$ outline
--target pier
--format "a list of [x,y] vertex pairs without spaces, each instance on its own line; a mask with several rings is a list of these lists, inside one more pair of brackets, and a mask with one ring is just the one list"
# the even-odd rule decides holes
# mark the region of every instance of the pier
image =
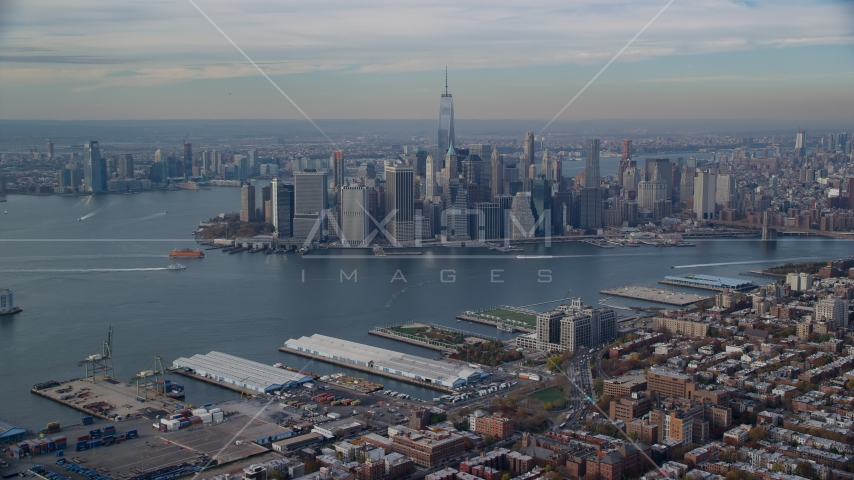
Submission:
[[31,389],[32,393],[100,419],[107,419],[109,414],[117,414],[122,415],[139,413],[144,414],[148,413],[145,407],[150,407],[155,409],[174,408],[175,403],[187,405],[184,401],[177,401],[169,397],[157,395],[149,391],[147,400],[144,393],[137,395],[137,387],[111,378],[99,377],[95,383],[89,380],[81,379],[76,379],[59,382],[47,382],[35,386]]
[[434,383],[425,382],[402,376],[373,369],[356,364],[352,364],[345,362],[318,355],[311,354],[307,352],[279,346],[278,350],[285,353],[296,355],[354,370],[395,380],[426,388],[447,393],[455,393],[453,388],[441,386]]
[[702,301],[707,300],[711,297],[690,293],[685,293],[634,285],[629,285],[600,291],[601,294],[610,295],[678,306],[687,306]]

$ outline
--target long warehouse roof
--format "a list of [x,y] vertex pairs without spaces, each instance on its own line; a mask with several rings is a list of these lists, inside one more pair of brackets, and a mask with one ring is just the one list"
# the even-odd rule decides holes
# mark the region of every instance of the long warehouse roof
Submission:
[[447,385],[453,385],[457,379],[467,379],[475,375],[480,375],[481,371],[471,368],[466,364],[435,360],[384,349],[318,334],[308,337],[304,336],[298,339],[291,339],[285,342],[286,347],[294,349],[300,347],[311,352],[315,351],[330,355],[336,355],[344,361],[353,360],[365,364],[372,362],[375,366],[380,366],[430,379],[440,380]]
[[313,380],[309,376],[219,352],[213,351],[204,355],[194,355],[190,358],[178,358],[172,363],[177,367],[198,370],[231,380],[260,387],[265,390],[275,386],[284,386],[290,383],[303,383]]
[[737,288],[748,286],[754,283],[750,281],[730,278],[707,275],[699,274],[688,274],[690,275],[672,276],[665,276],[667,280],[679,281],[713,286]]

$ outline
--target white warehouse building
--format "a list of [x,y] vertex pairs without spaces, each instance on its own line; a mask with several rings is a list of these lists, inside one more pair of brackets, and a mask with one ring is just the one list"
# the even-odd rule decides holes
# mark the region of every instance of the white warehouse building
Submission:
[[285,348],[346,363],[379,371],[388,374],[392,374],[436,384],[441,386],[457,388],[478,380],[486,375],[482,370],[473,368],[466,364],[425,358],[317,334],[311,336],[287,340],[284,344]]
[[204,355],[195,355],[190,358],[178,358],[172,363],[176,368],[193,370],[198,375],[234,385],[260,393],[270,393],[285,389],[293,388],[313,380],[310,376],[219,352],[213,351]]

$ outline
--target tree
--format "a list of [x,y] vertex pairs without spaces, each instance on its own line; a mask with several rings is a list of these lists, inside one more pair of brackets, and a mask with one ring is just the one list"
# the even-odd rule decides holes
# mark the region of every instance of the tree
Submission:
[[543,406],[543,408],[547,411],[551,411],[554,407],[552,403],[553,402],[545,402]]
[[629,437],[633,440],[631,441],[636,443],[638,440],[639,436],[637,431],[634,431],[629,434]]
[[553,468],[551,464],[547,464],[544,469],[545,472],[550,472],[554,469]]
[[562,370],[562,366],[563,360],[561,356],[557,355],[552,355],[554,356],[549,357],[546,363],[548,369],[552,371],[558,371]]
[[803,461],[797,464],[797,474],[802,477],[811,478],[813,473],[813,467],[809,462]]
[[765,427],[760,426],[756,426],[751,428],[749,432],[749,437],[752,441],[757,442],[761,441],[766,440],[767,436],[767,431]]
[[512,478],[510,474],[509,473],[505,473],[501,475],[501,480],[509,480]]
[[543,476],[544,480],[562,480],[562,478],[560,474],[556,472],[552,471],[548,472]]
[[593,385],[594,389],[597,394],[598,395],[602,395],[604,386],[604,382],[602,378],[596,377],[593,381]]
[[779,463],[775,463],[772,467],[772,471],[777,472],[784,472],[785,470],[784,466],[783,465]]
[[483,434],[482,437],[486,446],[490,446],[490,445],[494,444],[495,440],[493,435],[486,433],[488,434]]

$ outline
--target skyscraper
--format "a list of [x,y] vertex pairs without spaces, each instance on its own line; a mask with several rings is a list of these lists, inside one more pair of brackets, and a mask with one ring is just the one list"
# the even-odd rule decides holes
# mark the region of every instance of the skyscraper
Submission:
[[252,148],[247,151],[248,163],[249,171],[248,169],[247,177],[260,174],[260,165],[257,150],[256,148]]
[[453,97],[448,91],[447,68],[446,69],[446,78],[445,93],[441,95],[440,102],[440,111],[438,133],[438,147],[437,151],[439,155],[448,150],[449,146],[453,144],[455,139],[454,128],[454,120]]
[[257,221],[272,224],[272,196],[271,189],[272,185],[262,186],[261,190],[260,215],[256,215]]
[[425,196],[426,200],[430,201],[437,195],[436,174],[434,159],[433,154],[429,154],[426,159],[426,163],[425,168],[426,172],[425,177]]
[[578,206],[579,210],[578,215],[578,224],[581,229],[598,229],[603,226],[602,215],[603,206],[599,159],[599,151],[600,143],[599,139],[588,139],[586,142],[586,165],[584,181],[584,187],[579,193]]
[[629,167],[631,161],[632,141],[628,139],[625,139],[621,141],[622,153],[621,160],[618,167],[618,178],[617,178],[619,186],[624,186],[624,181],[623,174]]
[[292,224],[294,215],[294,185],[286,185],[281,183],[274,177],[271,182],[271,214],[274,231],[279,238],[289,237],[293,236]]
[[444,173],[445,177],[443,183],[446,188],[452,179],[457,179],[459,175],[457,170],[458,164],[458,160],[455,148],[453,142],[452,140],[445,155],[445,160]]
[[735,192],[735,179],[734,175],[728,174],[717,174],[715,197],[715,203],[722,206],[723,209],[728,207],[727,203],[733,200]]
[[362,246],[370,232],[368,210],[368,191],[366,187],[360,186],[341,186],[341,215],[340,219],[342,232],[341,237],[342,243],[352,246]]
[[598,188],[601,186],[600,165],[599,153],[600,149],[600,139],[588,139],[586,142],[586,159],[585,182],[584,186],[587,188]]
[[470,239],[468,216],[468,190],[465,185],[461,184],[460,179],[456,178],[450,181],[443,195],[445,206],[444,218],[443,218],[445,230],[445,239],[453,241],[461,241]]
[[533,132],[526,132],[523,150],[519,165],[519,172],[523,185],[523,191],[530,191],[530,181],[531,177],[529,175],[531,165],[533,165],[535,152],[534,137]]
[[503,175],[504,171],[503,158],[498,152],[497,148],[492,150],[491,161],[490,192],[490,200],[491,200],[498,196],[503,194],[503,188],[504,180]]
[[130,153],[126,153],[119,156],[118,167],[118,172],[119,178],[133,178],[134,174],[134,167],[133,158]]
[[46,154],[48,159],[53,159],[54,157],[54,146],[51,140],[49,140],[46,145]]
[[535,228],[536,222],[531,207],[531,199],[530,192],[519,192],[513,197],[509,219],[510,238],[515,239],[521,239],[530,238],[535,235]]
[[320,172],[295,172],[294,177],[295,187],[294,204],[293,237],[303,238],[313,241],[321,241],[327,237],[328,231],[328,224],[326,216],[326,210],[328,206],[328,189],[327,174]]
[[241,188],[241,199],[240,222],[251,222],[255,221],[255,202],[256,198],[254,185],[244,184]]
[[545,178],[550,180],[550,159],[548,149],[546,147],[543,151],[541,165],[541,174],[545,176]]
[[183,168],[184,176],[187,177],[191,176],[193,171],[193,161],[192,144],[185,141],[183,143]]
[[716,208],[716,175],[708,170],[695,172],[693,185],[694,189],[693,202],[693,210],[696,218],[701,219],[714,219]]
[[332,157],[333,183],[334,187],[338,189],[344,185],[344,154],[343,150],[338,150],[333,153]]
[[106,164],[100,154],[99,141],[89,141],[84,149],[84,190],[91,193],[101,193],[106,191]]
[[395,242],[408,242],[414,240],[414,171],[412,167],[399,165],[387,165],[385,169],[385,206],[387,214],[392,216],[387,229]]
[[806,156],[806,130],[799,130],[796,136],[795,143],[795,156],[802,158]]

